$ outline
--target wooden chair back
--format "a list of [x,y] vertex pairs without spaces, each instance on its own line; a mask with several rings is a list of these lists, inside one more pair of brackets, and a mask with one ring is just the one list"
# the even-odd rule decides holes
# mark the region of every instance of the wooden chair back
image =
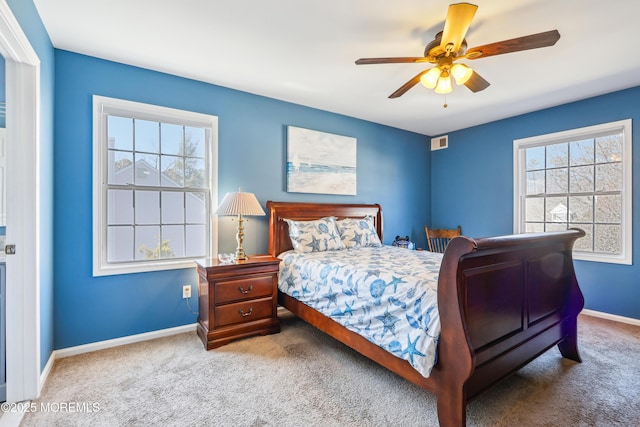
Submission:
[[461,227],[459,226],[455,229],[430,229],[425,224],[425,229],[428,246],[429,251],[434,252],[444,253],[445,250],[450,240],[456,237],[461,235]]

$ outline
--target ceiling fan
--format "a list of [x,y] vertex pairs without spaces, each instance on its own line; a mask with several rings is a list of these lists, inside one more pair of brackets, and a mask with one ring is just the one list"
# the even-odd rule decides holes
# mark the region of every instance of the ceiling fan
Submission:
[[435,89],[436,93],[446,94],[452,91],[451,76],[455,80],[456,84],[465,86],[473,92],[478,92],[487,88],[491,84],[466,65],[455,61],[462,59],[474,60],[482,58],[514,52],[550,46],[554,45],[560,37],[559,31],[555,30],[530,35],[502,41],[467,49],[466,34],[479,6],[466,3],[457,3],[449,6],[444,28],[425,48],[424,56],[418,57],[363,58],[356,60],[357,65],[372,64],[399,63],[417,63],[428,62],[436,65],[432,68],[422,71],[391,94],[388,98],[397,98],[405,93],[419,82],[429,89]]

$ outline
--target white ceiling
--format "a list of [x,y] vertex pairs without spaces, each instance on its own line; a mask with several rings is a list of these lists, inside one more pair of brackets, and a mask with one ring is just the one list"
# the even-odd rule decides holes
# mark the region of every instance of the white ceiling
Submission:
[[375,122],[431,136],[617,90],[640,85],[640,55],[635,44],[640,38],[640,2],[634,0],[477,0],[479,8],[466,36],[469,48],[499,41],[555,29],[559,30],[561,37],[555,46],[462,62],[471,66],[492,85],[485,90],[474,94],[461,85],[446,97],[448,108],[443,108],[445,97],[418,85],[398,99],[388,99],[391,93],[428,66],[423,64],[354,65],[359,57],[422,56],[425,46],[443,27],[450,0],[120,0],[97,1],[77,0],[34,0],[53,44],[57,48],[160,71]]

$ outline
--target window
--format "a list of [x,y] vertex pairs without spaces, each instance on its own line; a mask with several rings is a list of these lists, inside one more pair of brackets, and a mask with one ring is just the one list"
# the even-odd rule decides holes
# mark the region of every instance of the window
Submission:
[[586,236],[576,241],[574,248],[574,259],[626,264],[632,264],[632,146],[631,119],[519,140],[514,140],[514,233],[554,231],[570,228],[580,228],[586,232]]
[[217,150],[217,118],[213,116],[109,98],[94,96],[94,148],[93,203],[94,215],[93,238],[93,276],[193,267],[191,260],[208,256],[217,249],[213,238],[215,222],[211,221],[212,201],[216,202]]

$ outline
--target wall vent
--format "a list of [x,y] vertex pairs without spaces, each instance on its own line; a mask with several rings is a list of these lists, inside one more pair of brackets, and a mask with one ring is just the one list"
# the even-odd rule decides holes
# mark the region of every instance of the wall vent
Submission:
[[438,137],[434,138],[431,139],[431,151],[443,149],[448,148],[448,135]]

